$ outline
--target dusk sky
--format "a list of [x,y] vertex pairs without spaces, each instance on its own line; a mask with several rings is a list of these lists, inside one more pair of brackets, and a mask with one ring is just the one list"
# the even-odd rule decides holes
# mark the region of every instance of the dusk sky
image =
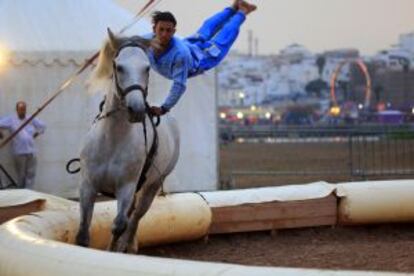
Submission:
[[[357,48],[364,54],[373,54],[398,42],[398,36],[402,33],[414,32],[414,0],[252,0],[251,2],[258,5],[258,10],[249,16],[242,28],[239,38],[234,47],[235,49],[245,52],[247,51],[247,30],[251,29],[259,40],[259,54],[277,53],[289,44],[296,43],[302,44],[312,51],[319,52],[328,49],[332,49],[353,47]],[[169,10],[176,15],[178,22],[178,31],[180,35],[188,35],[196,31],[204,19],[211,15],[232,2],[225,0],[162,0],[156,9],[164,11]],[[146,1],[138,0],[116,0],[134,12],[140,9]]]

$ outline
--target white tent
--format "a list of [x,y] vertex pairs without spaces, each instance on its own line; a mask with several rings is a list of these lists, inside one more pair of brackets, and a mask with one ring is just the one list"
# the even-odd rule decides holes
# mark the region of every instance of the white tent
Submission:
[[[15,112],[15,103],[19,100],[25,100],[28,104],[28,112],[32,113],[54,92],[67,77],[77,70],[78,66],[99,49],[106,34],[106,28],[110,27],[115,32],[131,22],[133,15],[109,0],[44,0],[40,1],[30,0],[0,0],[0,47],[8,49],[9,55],[5,66],[0,67],[0,116]],[[65,170],[65,165],[68,160],[78,156],[81,141],[98,110],[98,104],[102,95],[91,96],[85,92],[84,82],[88,75],[89,70],[73,85],[42,112],[39,118],[46,122],[48,128],[45,134],[37,140],[38,158],[38,166],[35,189],[41,191],[68,197],[76,197],[79,175],[68,175]],[[166,181],[165,191],[195,191],[215,189],[217,184],[217,144],[215,82],[213,74],[208,74],[190,81],[186,95],[172,113],[180,122],[181,140],[181,152],[179,164],[174,172]],[[154,74],[150,91],[150,100],[155,104],[160,103],[169,89],[169,82]],[[0,163],[14,174],[8,147],[0,150]],[[126,34],[138,34],[150,31],[149,23],[143,20],[134,25]]]

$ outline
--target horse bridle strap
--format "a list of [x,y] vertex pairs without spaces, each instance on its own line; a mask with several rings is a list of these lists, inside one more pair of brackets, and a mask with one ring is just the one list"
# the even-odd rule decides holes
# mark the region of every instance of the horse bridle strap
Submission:
[[120,93],[121,98],[125,98],[126,96],[126,95],[135,90],[140,90],[143,95],[145,99],[147,94],[147,89],[143,88],[142,86],[138,84],[134,84],[126,88],[122,88],[119,86],[116,74],[114,74],[115,76],[115,82],[116,88]]
[[120,94],[121,98],[123,98],[129,93],[132,91],[137,90],[141,91],[144,96],[145,99],[146,97],[148,88],[144,88],[144,87],[138,84],[134,84],[125,88],[121,88],[119,85],[118,77],[116,73],[116,66],[115,59],[119,54],[122,49],[129,47],[133,47],[143,49],[142,45],[134,41],[127,41],[127,42],[121,45],[117,50],[114,56],[113,61],[113,73],[115,81],[115,84],[116,88]]
[[118,77],[115,71],[115,62],[113,66],[114,68],[114,73],[113,73],[115,84],[117,90],[119,95],[122,99],[126,97],[126,95],[135,90],[139,90],[143,94],[144,98],[146,98],[148,90],[148,88],[144,88],[144,87],[138,84],[134,84],[129,86],[125,88],[121,88],[119,84]]
[[[147,93],[147,89],[138,84],[131,85],[126,88],[122,88],[119,86],[118,77],[116,73],[116,64],[114,60],[113,65],[113,72],[115,83],[116,88],[121,97],[121,98],[125,98],[126,95],[132,91],[137,90],[141,91],[144,97],[145,104],[146,108],[146,113],[150,120],[151,126],[153,130],[153,137],[150,149],[147,154],[145,160],[142,170],[136,185],[136,192],[138,192],[147,179],[147,173],[153,164],[158,148],[158,133],[156,128],[159,124],[160,120],[159,116],[155,116],[157,120],[154,124],[153,118],[154,118],[150,111],[150,106],[146,100]],[[121,50],[127,47],[134,47],[143,48],[139,43],[133,41],[129,41],[119,47],[115,55],[114,54],[114,59],[118,56]],[[147,150],[147,128],[146,123],[144,118],[143,124],[143,128],[145,141],[145,147]],[[132,203],[131,207],[134,205]]]
[[144,89],[141,85],[137,84],[133,84],[135,85],[132,85],[124,89],[123,90],[124,95],[128,94],[129,93],[134,90],[138,90],[145,94],[146,93],[146,89]]

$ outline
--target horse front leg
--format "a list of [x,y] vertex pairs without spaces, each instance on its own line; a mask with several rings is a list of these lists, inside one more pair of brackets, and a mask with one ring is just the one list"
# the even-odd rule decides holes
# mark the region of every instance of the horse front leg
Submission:
[[88,247],[90,239],[89,234],[89,229],[94,207],[94,205],[96,198],[96,190],[92,187],[88,181],[82,180],[80,192],[80,223],[78,232],[76,238],[76,244],[81,246]]
[[130,217],[127,228],[118,243],[117,251],[125,253],[138,253],[138,236],[137,231],[140,219],[144,216],[150,207],[158,191],[161,184],[161,180],[156,182],[151,184],[144,185],[137,195],[137,200],[135,208]]
[[108,251],[115,251],[117,243],[122,234],[124,233],[127,228],[128,222],[128,212],[135,196],[135,185],[129,184],[130,185],[125,185],[118,189],[116,197],[117,197],[117,215],[113,223],[112,230],[112,237],[108,247]]

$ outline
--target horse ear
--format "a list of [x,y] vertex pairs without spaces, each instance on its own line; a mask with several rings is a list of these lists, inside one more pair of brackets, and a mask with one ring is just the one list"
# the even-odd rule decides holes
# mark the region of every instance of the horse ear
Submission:
[[161,44],[158,39],[155,38],[151,39],[147,39],[140,36],[135,36],[134,39],[143,46],[147,49],[151,47],[152,48],[158,50],[162,49]]
[[111,30],[110,28],[107,28],[108,35],[109,39],[109,43],[112,48],[112,49],[116,49],[118,44],[118,40],[114,34]]
[[152,47],[152,48],[157,50],[161,50],[162,48],[160,41],[156,38],[152,39],[150,41],[150,47]]

